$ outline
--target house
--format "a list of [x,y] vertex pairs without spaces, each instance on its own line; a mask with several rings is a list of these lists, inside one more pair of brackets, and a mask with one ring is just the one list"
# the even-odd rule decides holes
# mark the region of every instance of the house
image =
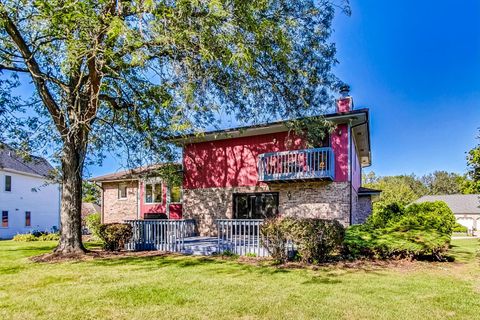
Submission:
[[457,219],[458,223],[466,227],[471,231],[474,230],[478,230],[480,227],[480,194],[462,195],[464,194],[456,194],[454,195],[434,195],[424,196],[414,202],[416,203],[431,202],[438,201],[442,201],[446,203],[452,211]]
[[60,212],[60,193],[59,184],[52,181],[49,176],[53,168],[46,160],[40,157],[32,156],[27,160],[18,155],[14,149],[4,144],[0,144],[0,207],[1,215],[0,238],[5,239],[11,238],[18,233],[26,233],[34,231],[45,231],[49,232],[58,230],[59,226]]
[[101,219],[102,223],[106,223],[121,222],[126,220],[145,219],[180,219],[182,215],[181,192],[180,186],[170,186],[161,179],[155,172],[159,165],[152,165],[154,166],[142,167],[100,176],[91,179],[91,181],[96,183],[101,189]]
[[345,225],[363,223],[371,212],[371,197],[381,192],[361,187],[361,173],[363,168],[371,165],[371,151],[368,109],[354,109],[352,97],[345,94],[337,102],[336,112],[324,116],[336,125],[334,130],[322,141],[317,141],[313,147],[308,147],[304,138],[292,134],[284,121],[220,131],[208,132],[202,135],[192,135],[174,140],[183,146],[183,219],[195,219],[200,235],[205,236],[216,234],[216,219],[262,219],[277,215],[336,219]]
[[183,155],[182,165],[183,177],[182,190],[171,190],[157,177],[147,177],[152,168],[140,168],[93,178],[102,187],[102,222],[118,222],[130,219],[162,218],[195,220],[197,231],[202,237],[216,235],[217,219],[262,219],[278,215],[336,219],[345,225],[363,223],[371,212],[371,197],[381,192],[361,187],[361,173],[363,168],[371,165],[371,153],[368,109],[354,109],[352,97],[346,95],[337,100],[337,112],[324,116],[335,125],[335,130],[309,148],[305,139],[292,133],[285,121],[175,138],[171,140],[181,146]]

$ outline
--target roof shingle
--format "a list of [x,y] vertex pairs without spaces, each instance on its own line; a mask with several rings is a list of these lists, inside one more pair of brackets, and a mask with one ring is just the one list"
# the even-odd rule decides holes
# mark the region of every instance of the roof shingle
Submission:
[[44,158],[35,156],[30,156],[30,160],[27,160],[21,157],[16,151],[16,150],[5,144],[0,144],[0,169],[8,169],[25,173],[43,176],[46,177],[52,172],[53,168]]
[[438,201],[443,201],[447,204],[454,214],[480,214],[480,194],[466,195],[457,194],[455,195],[433,195],[425,196],[415,201],[415,203],[431,202]]

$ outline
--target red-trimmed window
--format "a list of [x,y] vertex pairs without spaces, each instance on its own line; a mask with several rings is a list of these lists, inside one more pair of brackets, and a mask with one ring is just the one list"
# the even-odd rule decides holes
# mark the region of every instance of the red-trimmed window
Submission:
[[2,226],[3,228],[7,228],[8,226],[8,211],[2,211]]
[[30,227],[31,225],[31,213],[30,211],[26,211],[25,214],[25,225],[26,227]]

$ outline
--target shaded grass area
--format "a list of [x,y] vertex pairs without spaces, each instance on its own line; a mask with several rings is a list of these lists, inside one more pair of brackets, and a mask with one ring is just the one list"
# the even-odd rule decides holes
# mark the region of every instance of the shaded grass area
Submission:
[[366,264],[359,268],[326,267],[315,270],[283,269],[242,264],[234,261],[200,257],[167,256],[96,259],[87,261],[55,263],[32,263],[28,257],[48,252],[56,245],[52,242],[17,243],[10,241],[0,241],[0,319],[248,319],[476,319],[480,317],[480,266],[478,257],[479,241],[474,239],[453,240],[451,253],[456,259],[456,263],[437,263],[419,262],[389,267],[382,267]]

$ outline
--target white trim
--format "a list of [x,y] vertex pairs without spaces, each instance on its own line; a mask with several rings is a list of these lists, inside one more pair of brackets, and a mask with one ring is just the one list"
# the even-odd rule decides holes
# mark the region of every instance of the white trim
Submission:
[[[128,198],[128,184],[124,183],[119,183],[117,187],[117,200],[127,200]],[[120,188],[124,186],[125,188],[125,197],[121,197],[121,193]]]
[[0,172],[3,171],[18,174],[33,177],[38,178],[42,178],[46,180],[44,181],[52,182],[56,183],[56,182],[52,180],[46,179],[47,177],[42,175],[30,173],[25,172],[12,169],[8,168],[2,168],[1,167]]
[[[144,200],[144,204],[151,205],[159,205],[164,204],[163,193],[164,185],[162,181],[160,179],[160,182],[154,181],[153,182],[146,180],[144,180],[143,185],[143,191],[144,195],[143,200]],[[152,200],[156,199],[155,186],[159,184],[160,184],[161,187],[160,192],[161,198],[161,202],[147,202],[146,197],[147,197],[146,188],[147,185],[152,185]]]

